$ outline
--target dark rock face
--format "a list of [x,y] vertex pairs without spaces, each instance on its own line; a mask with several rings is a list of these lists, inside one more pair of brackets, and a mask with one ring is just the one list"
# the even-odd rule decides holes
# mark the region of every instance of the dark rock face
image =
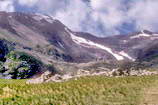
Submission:
[[8,45],[7,44],[4,40],[0,40],[0,60],[1,62],[5,62],[6,58],[5,57],[9,52]]
[[140,51],[138,56],[137,60],[142,61],[150,61],[158,58],[158,43],[153,43],[155,42],[152,43],[142,50]]

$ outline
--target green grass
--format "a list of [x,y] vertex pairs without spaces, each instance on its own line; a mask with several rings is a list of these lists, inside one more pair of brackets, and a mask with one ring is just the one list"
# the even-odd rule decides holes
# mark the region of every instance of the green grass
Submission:
[[144,89],[147,89],[153,86],[154,83],[158,80],[158,76],[153,76],[131,77],[109,78],[102,76],[96,76],[94,77],[84,77],[77,80],[71,80],[66,82],[60,83],[54,83],[34,84],[30,84],[32,85],[25,84],[25,80],[0,80],[0,105],[138,105],[140,104],[144,94]]

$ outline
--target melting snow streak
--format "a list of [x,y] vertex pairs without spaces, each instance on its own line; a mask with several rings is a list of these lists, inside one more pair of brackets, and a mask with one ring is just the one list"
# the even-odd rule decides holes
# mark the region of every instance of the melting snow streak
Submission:
[[78,44],[80,45],[84,45],[84,44],[94,47],[99,48],[105,50],[111,54],[118,60],[124,60],[124,57],[120,55],[113,52],[112,49],[109,48],[105,46],[94,42],[89,40],[87,40],[81,37],[79,37],[69,32],[73,41]]

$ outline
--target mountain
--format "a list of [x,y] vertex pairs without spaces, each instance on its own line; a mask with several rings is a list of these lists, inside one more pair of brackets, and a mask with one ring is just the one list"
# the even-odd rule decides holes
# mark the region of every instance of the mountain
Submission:
[[[101,38],[93,35],[89,33],[81,32],[75,32],[70,29],[63,24],[58,20],[51,16],[39,14],[33,14],[14,12],[10,13],[6,12],[0,12],[0,38],[3,43],[1,43],[0,51],[2,56],[1,59],[4,59],[9,52],[13,50],[19,52],[23,52],[35,57],[45,64],[52,64],[52,62],[58,62],[81,63],[96,62],[98,61],[113,62],[132,61],[130,62],[139,61],[144,61],[145,58],[149,58],[156,57],[158,52],[157,48],[158,42],[158,34],[147,30],[142,30],[139,32],[130,33],[129,35],[115,35],[108,37]],[[4,42],[11,46],[12,50],[5,50]]]

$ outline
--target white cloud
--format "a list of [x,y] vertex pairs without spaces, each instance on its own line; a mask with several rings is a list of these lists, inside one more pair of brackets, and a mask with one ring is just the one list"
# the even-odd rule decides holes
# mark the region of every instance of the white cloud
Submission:
[[[134,29],[140,30],[143,29],[148,29],[154,31],[158,31],[157,26],[158,28],[158,13],[157,15],[158,7],[158,0],[7,0],[5,1],[0,1],[0,10],[7,11],[14,11],[13,1],[17,1],[19,6],[20,5],[26,7],[24,8],[36,7],[37,11],[43,13],[50,14],[57,18],[58,19],[71,29],[75,31],[84,31],[88,32],[102,36],[106,34],[110,35],[111,34],[119,34],[120,32],[120,27],[122,31],[127,29],[124,25],[125,24],[130,24],[136,27]],[[133,31],[133,29],[129,27],[128,29],[132,29],[130,30]]]
[[9,0],[4,0],[6,1],[0,1],[0,11],[2,11],[13,12],[14,10],[13,1]]
[[119,34],[118,30],[116,29],[119,27],[125,22],[127,17],[126,16],[126,12],[124,10],[124,5],[122,5],[123,1],[123,0],[116,1],[108,0],[91,0],[91,6],[93,10],[92,15],[92,16],[95,21],[100,21],[104,27],[104,32],[108,33],[109,34]]
[[65,24],[72,29],[76,31],[82,30],[82,26],[84,25],[83,21],[87,19],[88,12],[89,14],[90,12],[90,8],[87,7],[87,6],[83,1],[79,0],[74,0],[73,2],[69,2],[68,6],[66,8],[56,12],[56,13],[55,17],[61,21]]
[[38,0],[18,0],[18,2],[20,5],[27,6],[31,7],[35,5],[40,1]]
[[69,2],[64,9],[57,10],[55,15],[54,16],[61,21],[66,25],[73,30],[78,31],[86,31],[95,34],[99,34],[97,35],[102,36],[105,34],[119,34],[119,32],[116,28],[120,26],[125,22],[126,18],[125,14],[123,10],[123,6],[121,4],[122,0],[113,2],[110,0],[97,0],[97,3],[96,0],[91,0],[90,3],[91,4],[86,3],[81,0],[74,0],[70,2]]
[[131,20],[135,21],[136,25],[136,28],[139,30],[143,29],[147,29],[153,31],[158,31],[158,12],[157,14],[158,8],[158,0],[139,0],[141,1],[134,2],[131,4],[131,8],[129,9],[128,14],[129,20]]
[[56,12],[56,11],[60,11],[62,9],[66,8],[67,4],[66,3],[67,0],[59,0],[61,1],[57,0],[39,0],[37,4],[36,5],[39,11],[40,11],[44,13],[52,14]]

